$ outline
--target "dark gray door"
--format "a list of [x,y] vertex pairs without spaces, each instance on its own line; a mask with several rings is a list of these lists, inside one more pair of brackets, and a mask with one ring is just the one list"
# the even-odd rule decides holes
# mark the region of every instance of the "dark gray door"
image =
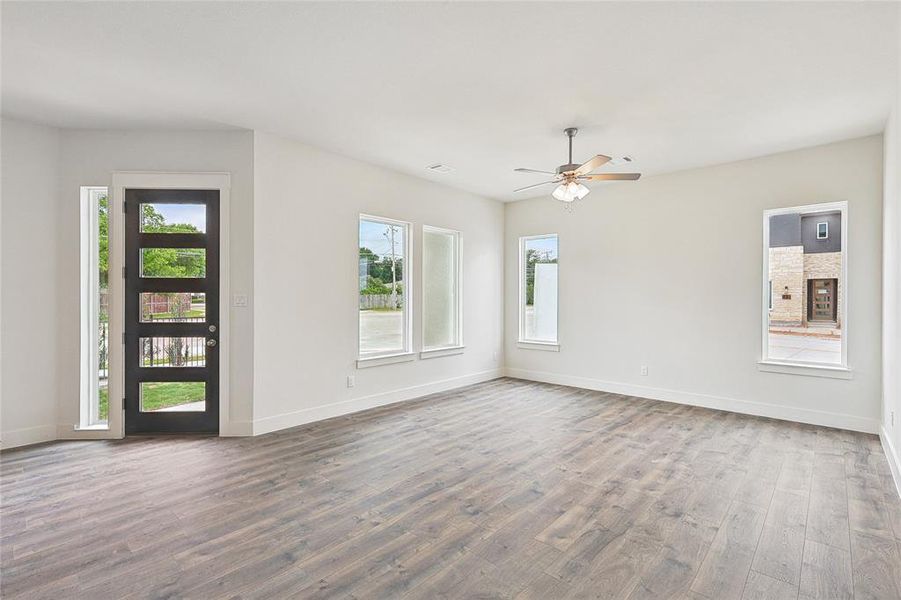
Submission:
[[172,190],[128,189],[125,193],[126,252],[125,261],[125,433],[189,432],[218,433],[219,411],[218,392],[219,362],[219,190]]

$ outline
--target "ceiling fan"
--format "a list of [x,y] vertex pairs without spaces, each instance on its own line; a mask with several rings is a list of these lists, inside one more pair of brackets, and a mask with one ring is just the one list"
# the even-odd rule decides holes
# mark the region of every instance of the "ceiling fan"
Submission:
[[569,159],[567,164],[561,165],[554,172],[523,168],[516,168],[517,172],[546,174],[555,176],[553,180],[543,182],[527,186],[514,190],[514,192],[520,192],[545,185],[552,184],[559,184],[552,193],[555,199],[567,203],[584,198],[590,191],[582,182],[589,181],[638,180],[641,173],[619,173],[591,174],[591,171],[600,167],[612,160],[609,156],[597,155],[580,165],[573,164],[572,153],[572,146],[573,138],[578,132],[577,128],[571,127],[564,130],[569,140]]

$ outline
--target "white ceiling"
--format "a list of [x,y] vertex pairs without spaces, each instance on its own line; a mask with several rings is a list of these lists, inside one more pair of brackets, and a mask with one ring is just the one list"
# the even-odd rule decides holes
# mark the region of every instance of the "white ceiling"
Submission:
[[[5,115],[74,128],[250,128],[286,135],[342,154],[503,200],[516,199],[510,190],[542,179],[512,172],[518,166],[551,170],[566,160],[564,126],[580,126],[574,149],[577,162],[597,153],[635,156],[634,168],[652,174],[757,156],[882,131],[890,106],[897,55],[897,3],[492,3],[488,4],[420,3],[26,3],[2,2],[2,108]],[[435,161],[454,166],[455,172],[440,175],[424,169]]]

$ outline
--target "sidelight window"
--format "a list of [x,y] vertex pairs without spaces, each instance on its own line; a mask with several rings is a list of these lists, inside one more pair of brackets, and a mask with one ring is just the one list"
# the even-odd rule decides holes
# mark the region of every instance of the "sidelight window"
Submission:
[[80,403],[79,428],[92,428],[105,427],[108,422],[109,341],[109,208],[108,191],[106,187],[83,186],[80,190]]

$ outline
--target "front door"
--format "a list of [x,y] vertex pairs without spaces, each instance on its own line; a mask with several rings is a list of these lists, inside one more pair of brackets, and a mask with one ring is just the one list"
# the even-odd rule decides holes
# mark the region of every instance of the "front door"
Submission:
[[810,279],[808,286],[808,321],[813,322],[835,322],[837,313],[836,309],[837,305],[836,299],[837,279]]
[[126,255],[125,260],[125,433],[195,432],[218,433],[219,413],[218,391],[219,369],[218,332],[219,320],[219,190],[126,189],[125,194]]

